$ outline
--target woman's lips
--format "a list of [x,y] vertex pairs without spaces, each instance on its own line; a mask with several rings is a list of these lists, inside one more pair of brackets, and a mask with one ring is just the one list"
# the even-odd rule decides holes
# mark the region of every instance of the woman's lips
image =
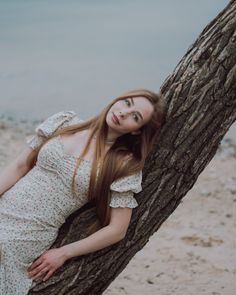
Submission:
[[114,113],[113,114],[112,118],[115,123],[118,124],[119,124],[119,121],[117,117],[116,117]]

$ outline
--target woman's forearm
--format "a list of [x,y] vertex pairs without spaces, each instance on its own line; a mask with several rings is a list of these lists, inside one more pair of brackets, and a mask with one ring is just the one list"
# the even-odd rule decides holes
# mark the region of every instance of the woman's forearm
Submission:
[[108,225],[99,230],[91,235],[85,238],[67,245],[63,246],[60,248],[64,254],[67,259],[69,259],[73,257],[82,255],[99,250],[113,244],[118,242],[119,241],[124,238],[124,235],[115,231],[112,227]]
[[23,176],[28,172],[25,169],[17,167],[13,161],[12,163],[11,163],[1,171],[0,178],[0,196],[10,188]]

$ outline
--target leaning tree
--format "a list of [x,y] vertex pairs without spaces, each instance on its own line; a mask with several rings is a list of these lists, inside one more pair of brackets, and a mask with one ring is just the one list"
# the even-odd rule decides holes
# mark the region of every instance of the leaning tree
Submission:
[[[168,76],[161,87],[161,91],[167,104],[166,119],[160,138],[153,152],[149,157],[143,171],[143,190],[135,196],[139,204],[133,211],[131,222],[126,237],[118,243],[95,252],[68,260],[48,281],[37,284],[28,294],[74,295],[100,295],[126,266],[135,254],[142,249],[152,235],[158,230],[161,225],[177,207],[181,200],[194,185],[198,177],[214,156],[224,136],[236,118],[236,1],[232,0],[227,6],[216,18],[209,23],[189,49],[174,70],[172,74]],[[52,247],[57,247],[78,240],[87,236],[86,228],[96,219],[94,208],[86,205],[68,218],[66,223],[61,228],[57,239]]]

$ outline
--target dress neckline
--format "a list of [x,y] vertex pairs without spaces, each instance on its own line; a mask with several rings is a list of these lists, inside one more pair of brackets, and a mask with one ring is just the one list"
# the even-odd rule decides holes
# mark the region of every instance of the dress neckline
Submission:
[[65,157],[67,157],[75,159],[82,159],[80,160],[86,162],[91,165],[92,165],[92,161],[90,161],[90,160],[79,157],[69,154],[65,152],[65,147],[61,136],[60,134],[55,138],[58,139],[59,142],[61,146],[64,158]]

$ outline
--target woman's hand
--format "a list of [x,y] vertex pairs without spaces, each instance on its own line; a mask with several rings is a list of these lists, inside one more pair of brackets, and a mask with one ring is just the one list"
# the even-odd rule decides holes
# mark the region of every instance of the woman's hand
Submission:
[[41,279],[45,282],[58,268],[64,264],[67,259],[62,249],[60,248],[54,248],[56,249],[51,249],[46,251],[39,257],[34,261],[28,269],[29,275],[33,280],[37,279]]

